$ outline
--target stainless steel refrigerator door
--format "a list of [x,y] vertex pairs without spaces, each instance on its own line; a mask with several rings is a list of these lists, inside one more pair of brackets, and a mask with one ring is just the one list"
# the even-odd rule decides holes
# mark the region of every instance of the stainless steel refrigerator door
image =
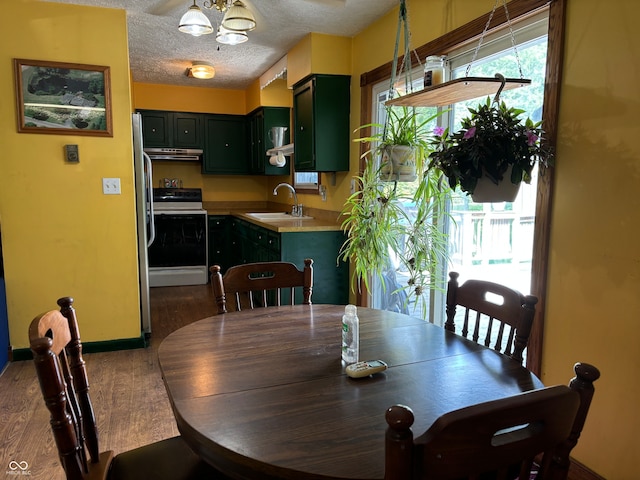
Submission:
[[134,162],[135,174],[135,186],[138,244],[140,299],[141,323],[142,333],[151,334],[151,325],[150,302],[148,267],[148,247],[155,237],[155,229],[153,222],[152,170],[150,158],[143,153],[142,120],[140,113],[133,113],[132,118]]

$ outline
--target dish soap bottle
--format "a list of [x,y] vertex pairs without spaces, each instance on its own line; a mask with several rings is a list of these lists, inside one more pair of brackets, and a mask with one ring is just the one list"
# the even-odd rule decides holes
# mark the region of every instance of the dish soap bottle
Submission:
[[342,359],[348,364],[350,364],[358,362],[359,356],[359,320],[357,316],[357,310],[356,306],[350,304],[345,307],[345,312],[342,318]]

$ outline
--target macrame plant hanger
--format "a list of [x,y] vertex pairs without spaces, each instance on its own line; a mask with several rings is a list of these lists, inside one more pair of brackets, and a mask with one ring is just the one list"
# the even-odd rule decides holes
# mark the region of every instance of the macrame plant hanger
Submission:
[[[396,83],[397,73],[404,74],[405,91],[409,92],[413,91],[411,73],[411,65],[410,56],[411,52],[410,43],[410,31],[408,21],[408,13],[406,4],[406,0],[400,0],[397,31],[396,36],[389,89],[388,91],[390,100],[394,98],[396,92],[395,87]],[[404,41],[404,52],[399,71],[398,66],[400,45],[401,33]],[[383,141],[387,140],[387,129],[391,118],[387,115],[383,130]],[[397,180],[394,180],[394,192],[397,186]],[[415,116],[415,107],[411,107],[413,112]],[[419,64],[420,61],[416,54]]]

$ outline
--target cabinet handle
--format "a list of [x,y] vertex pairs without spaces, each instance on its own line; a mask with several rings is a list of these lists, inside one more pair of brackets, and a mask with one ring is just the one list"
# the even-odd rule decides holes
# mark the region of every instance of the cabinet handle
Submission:
[[229,147],[229,144],[227,143],[225,143],[225,147]]
[[152,132],[155,133],[156,131],[156,129],[154,128],[152,128]]
[[300,128],[300,131],[303,131],[304,129],[304,128],[302,125]]
[[188,134],[189,132],[190,131],[186,130],[185,129],[184,134]]

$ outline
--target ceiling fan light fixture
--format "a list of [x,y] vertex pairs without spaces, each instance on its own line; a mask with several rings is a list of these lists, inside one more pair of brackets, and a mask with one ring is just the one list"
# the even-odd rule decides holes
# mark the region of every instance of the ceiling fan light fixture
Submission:
[[243,43],[249,39],[245,31],[231,31],[226,29],[222,26],[220,26],[216,35],[216,41],[223,44],[230,45],[235,45]]
[[235,0],[231,7],[227,10],[222,21],[222,26],[226,29],[232,31],[242,31],[244,32],[253,30],[256,26],[256,21],[254,16],[250,10],[246,8],[244,4],[239,0]]
[[195,78],[200,79],[212,79],[215,75],[215,68],[210,64],[206,62],[193,62],[192,66],[189,70],[189,75]]
[[178,26],[179,31],[190,34],[194,36],[198,36],[213,33],[213,28],[210,21],[197,5],[194,0],[194,3],[182,17]]

